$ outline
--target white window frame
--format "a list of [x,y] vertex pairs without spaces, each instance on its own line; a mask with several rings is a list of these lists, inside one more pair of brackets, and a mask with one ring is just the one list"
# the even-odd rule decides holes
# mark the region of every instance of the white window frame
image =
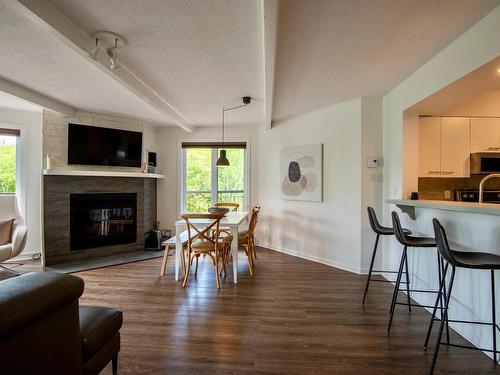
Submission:
[[0,128],[16,130],[20,131],[19,137],[17,137],[16,146],[16,190],[14,194],[10,193],[0,193],[4,195],[15,195],[17,198],[19,211],[23,217],[26,217],[25,207],[26,197],[25,185],[27,166],[27,130],[25,126],[2,123],[0,123]]
[[[182,147],[182,142],[198,142],[202,143],[213,142],[218,142],[218,139],[187,139],[178,139],[178,177],[180,186],[178,199],[179,205],[178,210],[179,208],[178,217],[187,211],[185,211],[186,183],[186,155],[185,151]],[[250,139],[246,138],[236,138],[234,139],[227,139],[226,142],[246,142],[246,147],[244,153],[244,205],[243,210],[249,210],[251,193],[250,189],[251,167],[250,169],[251,155],[251,148]],[[217,149],[213,149],[212,151],[211,164],[212,162],[211,171],[212,186],[218,191],[218,184],[216,171]],[[216,204],[217,194],[212,194],[212,204]]]

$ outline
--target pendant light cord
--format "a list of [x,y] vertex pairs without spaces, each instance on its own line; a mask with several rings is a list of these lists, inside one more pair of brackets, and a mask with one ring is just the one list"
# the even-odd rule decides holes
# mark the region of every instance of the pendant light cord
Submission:
[[223,146],[225,142],[224,140],[225,132],[224,133],[225,123],[225,113],[226,111],[230,111],[236,109],[247,106],[249,104],[247,103],[240,105],[226,108],[222,107],[222,142]]
[[222,111],[222,143],[224,146],[224,129],[225,123],[224,119],[225,111],[223,106]]

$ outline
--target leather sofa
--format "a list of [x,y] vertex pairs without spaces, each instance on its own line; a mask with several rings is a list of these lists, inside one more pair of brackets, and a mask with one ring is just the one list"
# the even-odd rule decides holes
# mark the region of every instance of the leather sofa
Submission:
[[79,306],[78,301],[84,290],[84,283],[81,278],[71,275],[52,273],[34,272],[5,280],[0,282],[0,373],[9,374],[80,374],[84,375],[99,374],[112,360],[113,374],[117,372],[117,360],[120,347],[120,330],[122,323],[122,312],[111,308],[88,306]]

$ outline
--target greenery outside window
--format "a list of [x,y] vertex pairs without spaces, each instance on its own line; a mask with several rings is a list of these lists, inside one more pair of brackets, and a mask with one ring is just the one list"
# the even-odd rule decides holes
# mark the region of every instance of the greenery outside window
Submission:
[[19,131],[14,129],[4,129],[0,128],[0,194],[16,194],[17,169],[16,166],[18,144],[19,140]]
[[220,148],[207,144],[190,145],[190,146],[183,145],[183,170],[182,203],[181,212],[206,212],[208,208],[218,202],[234,202],[240,204],[240,210],[244,209],[246,205],[246,149],[242,147],[234,148],[227,148],[227,157],[230,162],[230,166],[217,168],[215,164],[219,153]]

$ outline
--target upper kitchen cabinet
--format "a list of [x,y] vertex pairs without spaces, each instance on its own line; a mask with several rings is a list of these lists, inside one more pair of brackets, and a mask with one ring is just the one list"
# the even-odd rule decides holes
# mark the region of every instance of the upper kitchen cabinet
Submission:
[[462,117],[441,117],[441,177],[470,177],[470,119]]
[[421,117],[419,123],[419,177],[440,177],[441,173],[441,147],[440,143],[441,133],[440,127],[441,121],[441,117]]
[[471,152],[500,151],[500,118],[471,118]]
[[421,117],[419,123],[419,177],[470,177],[470,119],[462,117]]

